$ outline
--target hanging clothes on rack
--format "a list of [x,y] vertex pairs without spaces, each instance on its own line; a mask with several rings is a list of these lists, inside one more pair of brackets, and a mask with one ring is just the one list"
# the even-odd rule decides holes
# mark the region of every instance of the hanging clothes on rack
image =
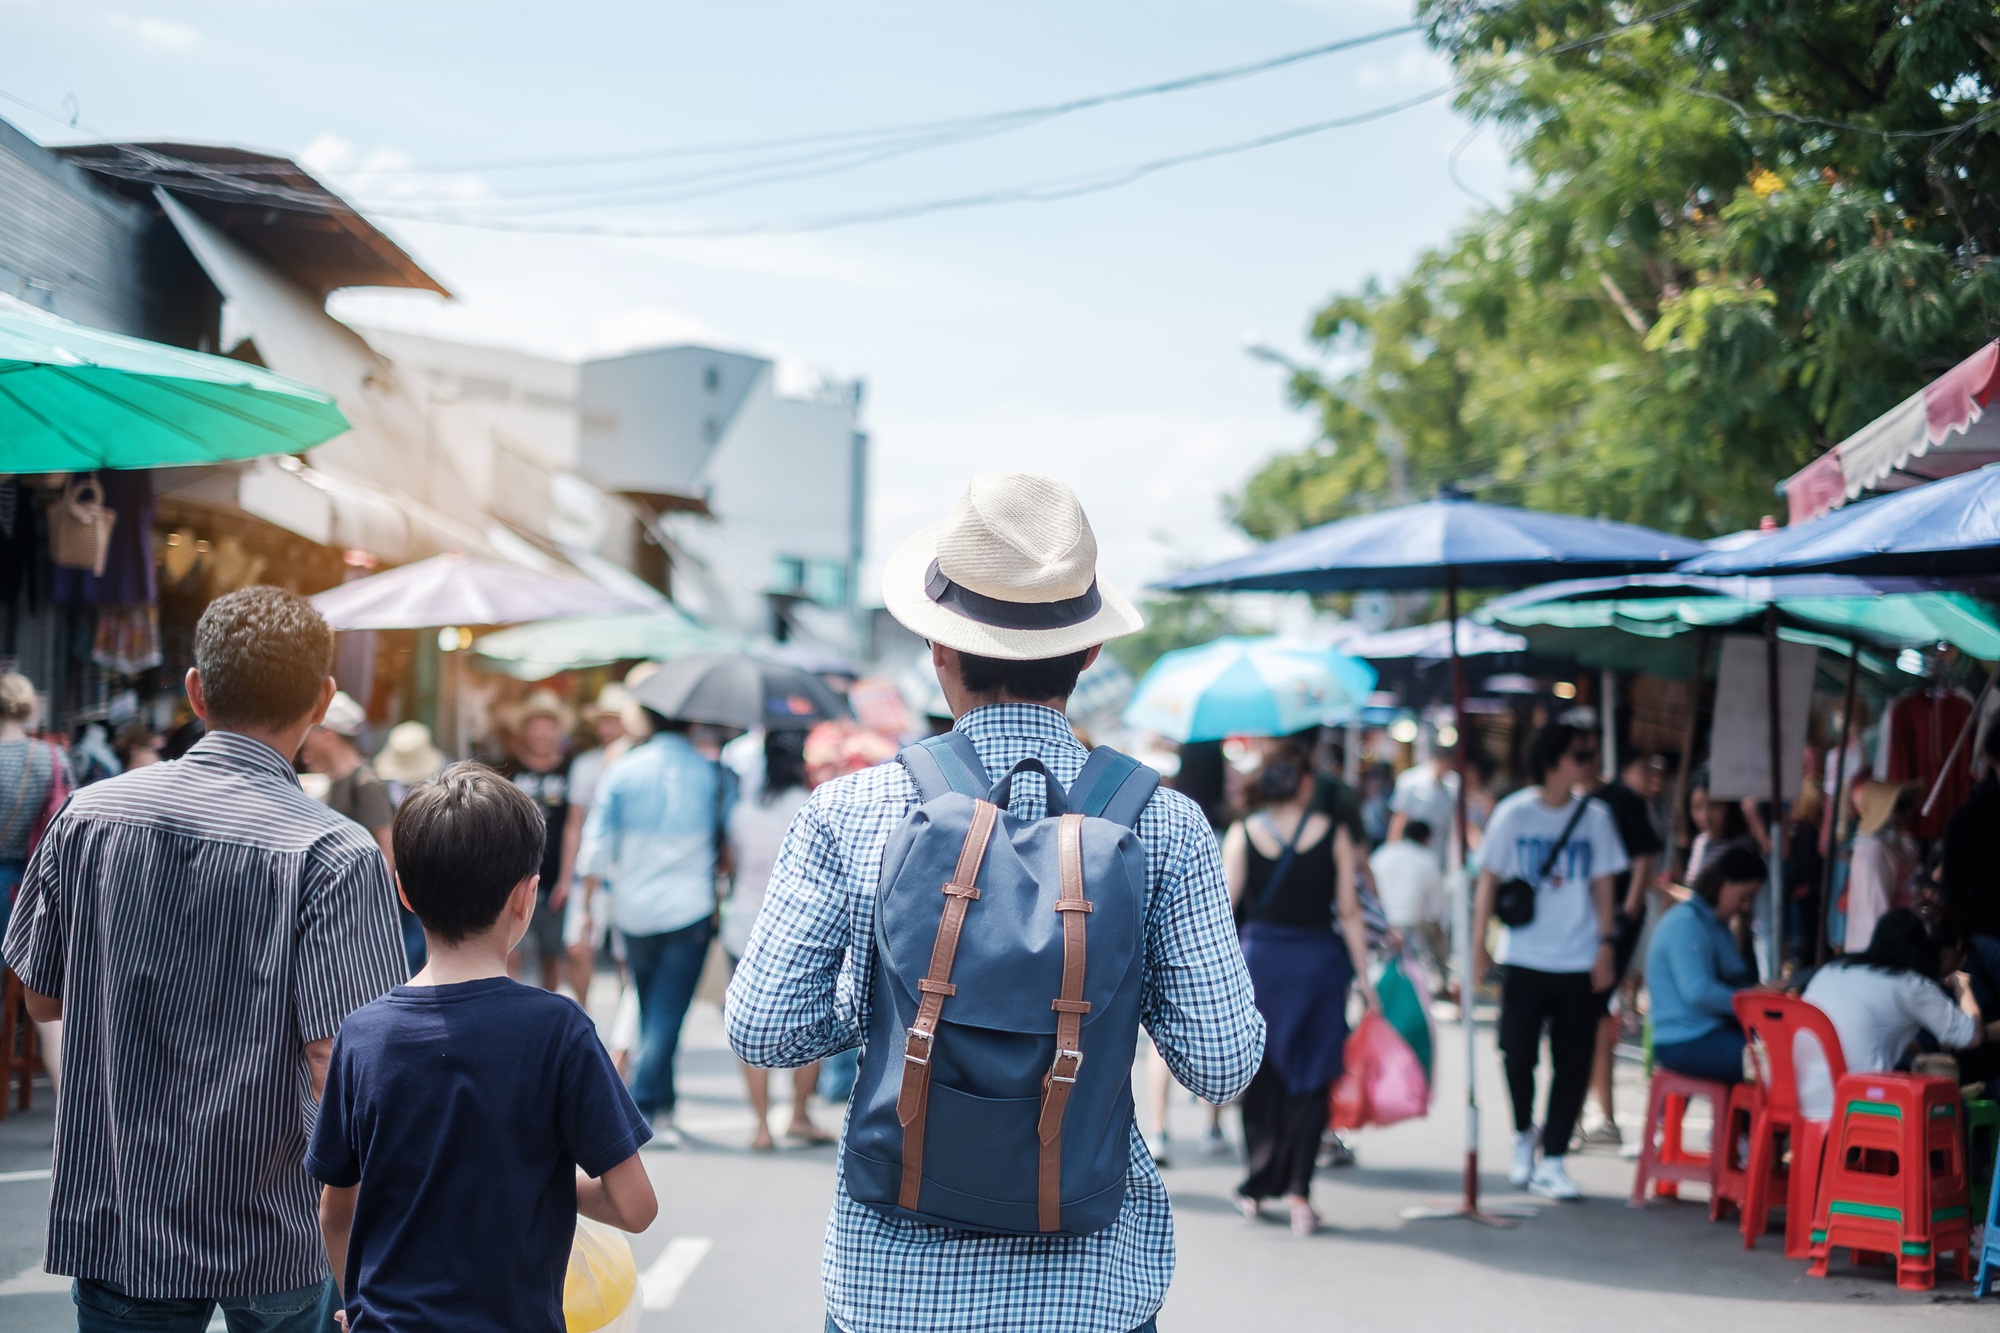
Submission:
[[85,569],[54,567],[51,580],[52,600],[58,604],[110,606],[157,603],[157,592],[152,543],[154,504],[151,473],[144,471],[105,470],[95,473],[106,504],[116,515],[102,576]]
[[[1935,782],[1973,709],[1973,699],[1958,690],[1921,689],[1898,697],[1889,706],[1882,721],[1875,775],[1888,782],[1922,784],[1927,794],[1930,783]],[[1912,818],[1908,831],[1917,838],[1931,840],[1941,836],[1950,817],[1968,797],[1972,791],[1971,748],[1962,747],[1945,778],[1940,796],[1927,817],[1920,813]]]

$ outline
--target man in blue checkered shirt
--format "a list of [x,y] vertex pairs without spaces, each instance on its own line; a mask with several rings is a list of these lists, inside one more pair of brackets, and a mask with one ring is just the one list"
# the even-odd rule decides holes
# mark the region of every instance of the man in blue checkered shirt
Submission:
[[[919,532],[885,564],[884,603],[900,622],[930,642],[944,696],[989,773],[1002,773],[1032,755],[1067,787],[1087,758],[1062,711],[1079,675],[1107,640],[1141,629],[1143,619],[1121,594],[1095,577],[1095,539],[1074,493],[1053,479],[1018,473],[975,477],[949,520]],[[830,1329],[842,1333],[929,1333],[986,1329],[996,1333],[1129,1333],[1152,1330],[1175,1264],[1171,1210],[1164,1187],[1135,1125],[1129,1129],[1129,1174],[1124,1208],[1112,1226],[1091,1235],[1018,1236],[965,1231],[897,1219],[853,1201],[840,1175],[821,1267]],[[920,798],[902,766],[889,763],[824,784],[814,792],[789,833],[725,1005],[727,1032],[737,1055],[753,1066],[796,1067],[859,1044],[869,1016],[876,885],[886,843]],[[1265,1034],[1237,942],[1214,836],[1198,806],[1164,789],[1151,799],[1136,825],[1148,857],[1141,1021],[1178,1081],[1209,1101],[1226,1102],[1241,1093],[1260,1064]],[[1038,819],[1047,809],[1041,783],[1023,783],[1010,804],[1016,816]]]

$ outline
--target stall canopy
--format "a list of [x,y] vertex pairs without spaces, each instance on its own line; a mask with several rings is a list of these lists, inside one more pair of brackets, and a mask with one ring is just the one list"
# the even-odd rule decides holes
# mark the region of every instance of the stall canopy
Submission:
[[1958,577],[2000,574],[2000,467],[1989,466],[1934,483],[1870,499],[1775,532],[1735,549],[1712,551],[1681,564],[1679,573],[1709,575],[1774,575],[1808,573]]
[[691,653],[727,652],[744,646],[733,637],[702,624],[670,605],[658,610],[618,615],[582,617],[518,625],[480,637],[472,646],[482,665],[523,680],[540,680],[564,671],[632,660],[661,661]]
[[1986,346],[1806,466],[1783,484],[1792,524],[1799,524],[1847,504],[1870,490],[1896,490],[1957,475],[2000,460],[2000,418],[1987,419],[1986,410],[2000,384],[2000,340]]
[[450,553],[355,580],[315,595],[311,600],[336,630],[382,630],[481,625],[509,625],[562,618],[615,614],[650,608],[636,600],[578,576],[547,573],[458,553]]
[[230,461],[309,449],[349,428],[330,395],[249,364],[78,325],[8,297],[0,296],[0,472],[21,473],[155,467]]
[[[1339,641],[1338,648],[1352,656],[1369,660],[1426,659],[1445,660],[1451,656],[1453,626],[1444,620],[1433,623],[1358,634]],[[1464,657],[1517,653],[1525,650],[1528,642],[1520,636],[1461,616],[1456,628],[1459,654]]]

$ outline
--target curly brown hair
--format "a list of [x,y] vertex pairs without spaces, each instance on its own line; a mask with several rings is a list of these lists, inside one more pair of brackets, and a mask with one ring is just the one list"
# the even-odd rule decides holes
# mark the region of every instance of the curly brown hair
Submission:
[[255,584],[212,601],[200,618],[195,629],[194,657],[211,725],[281,728],[302,720],[313,708],[332,668],[335,646],[333,630],[307,599],[279,587]]

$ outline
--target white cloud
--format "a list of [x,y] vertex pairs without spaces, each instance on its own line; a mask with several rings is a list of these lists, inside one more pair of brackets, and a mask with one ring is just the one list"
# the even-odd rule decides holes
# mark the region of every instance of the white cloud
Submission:
[[134,15],[115,10],[105,12],[102,17],[106,26],[140,44],[162,51],[178,54],[191,51],[201,44],[202,33],[191,25],[145,15]]

